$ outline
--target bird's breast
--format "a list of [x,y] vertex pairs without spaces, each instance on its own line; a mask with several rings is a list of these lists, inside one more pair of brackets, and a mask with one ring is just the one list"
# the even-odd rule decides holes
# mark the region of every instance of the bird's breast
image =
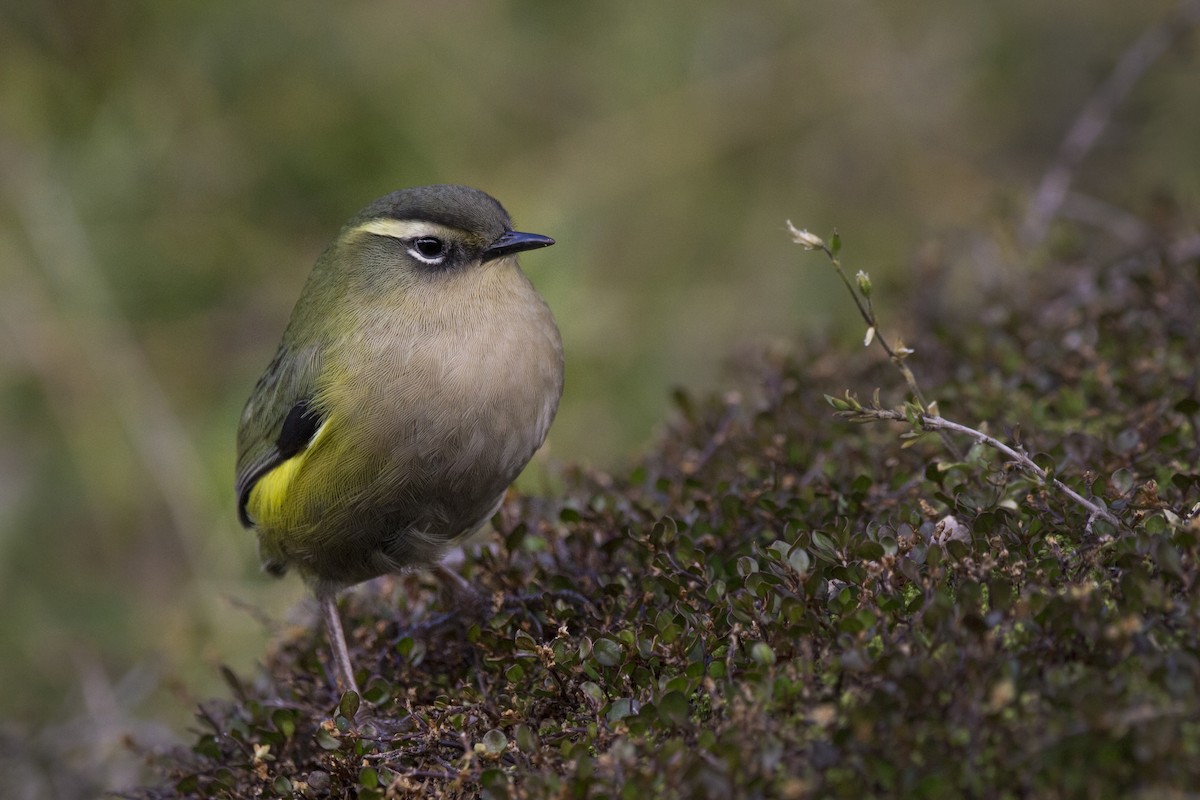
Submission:
[[484,515],[541,444],[556,411],[562,387],[562,349],[551,312],[519,270],[498,265],[474,285],[438,291],[415,305],[410,297],[402,304],[409,313],[391,313],[385,307],[358,330],[359,341],[348,342],[340,361],[346,368],[332,371],[334,379],[328,390],[331,410],[346,418],[358,457],[368,461],[365,481],[374,483],[356,494],[369,502],[443,506],[439,514],[453,518],[452,526],[473,515]]

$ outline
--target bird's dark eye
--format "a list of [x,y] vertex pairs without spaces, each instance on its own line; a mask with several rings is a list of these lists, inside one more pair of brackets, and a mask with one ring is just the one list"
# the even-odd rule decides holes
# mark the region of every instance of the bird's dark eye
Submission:
[[446,254],[446,245],[442,240],[435,237],[426,236],[417,238],[412,241],[412,249],[417,256],[423,260],[430,261],[438,261]]

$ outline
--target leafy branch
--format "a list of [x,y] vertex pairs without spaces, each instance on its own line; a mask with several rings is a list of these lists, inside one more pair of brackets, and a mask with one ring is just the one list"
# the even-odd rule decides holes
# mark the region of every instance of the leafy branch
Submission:
[[1085,498],[1040,466],[1020,446],[1014,447],[981,431],[923,411],[915,403],[907,403],[900,409],[885,408],[880,406],[877,398],[870,406],[865,406],[848,391],[842,399],[826,395],[826,400],[836,409],[836,415],[856,422],[893,421],[905,422],[915,430],[965,434],[978,442],[994,449],[1024,472],[1042,484],[1051,486],[1088,511],[1091,519],[1102,519],[1119,528],[1121,522],[1104,507]]
[[869,276],[863,271],[857,272],[853,283],[848,278],[838,257],[841,245],[840,237],[835,231],[828,242],[806,230],[797,229],[790,221],[786,224],[794,241],[806,250],[818,250],[824,253],[850,293],[861,316],[868,327],[864,345],[877,341],[903,376],[913,399],[898,408],[887,408],[880,405],[878,389],[870,405],[864,405],[848,391],[842,399],[826,395],[826,399],[835,410],[837,416],[856,422],[895,421],[908,424],[912,430],[906,437],[913,439],[923,432],[936,432],[954,457],[960,461],[962,457],[950,434],[963,434],[996,451],[1040,484],[1054,488],[1089,512],[1089,526],[1098,517],[1118,528],[1122,524],[1110,511],[1076,492],[1033,460],[1022,448],[1011,446],[981,431],[941,417],[936,403],[927,401],[906,361],[913,351],[897,340],[893,343],[878,331],[878,323],[871,300],[871,284]]
[[[840,235],[834,230],[829,243],[805,230],[799,230],[788,220],[787,225],[793,240],[807,250],[819,250],[825,254],[849,292],[862,318],[867,325],[864,346],[877,342],[900,372],[922,414],[938,415],[937,403],[928,402],[906,360],[914,351],[906,346],[897,338],[893,344],[880,331],[871,298],[872,286],[869,275],[861,270],[857,272],[853,284],[847,276],[838,257],[841,246]],[[945,447],[957,459],[963,458],[956,445],[944,431],[938,431]]]

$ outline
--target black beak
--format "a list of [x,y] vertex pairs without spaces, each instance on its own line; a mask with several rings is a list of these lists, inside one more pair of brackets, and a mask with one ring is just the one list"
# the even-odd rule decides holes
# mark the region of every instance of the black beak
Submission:
[[506,231],[483,251],[483,261],[488,261],[515,253],[549,246],[554,244],[555,240],[549,237],[537,234],[512,231]]

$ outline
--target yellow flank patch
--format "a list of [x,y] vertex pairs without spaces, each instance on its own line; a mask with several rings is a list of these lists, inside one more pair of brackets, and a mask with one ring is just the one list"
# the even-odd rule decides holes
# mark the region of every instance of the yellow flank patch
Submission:
[[309,457],[325,436],[331,419],[326,419],[305,448],[260,477],[251,490],[247,503],[247,510],[251,519],[259,526],[274,527],[287,515],[289,502],[295,481]]

